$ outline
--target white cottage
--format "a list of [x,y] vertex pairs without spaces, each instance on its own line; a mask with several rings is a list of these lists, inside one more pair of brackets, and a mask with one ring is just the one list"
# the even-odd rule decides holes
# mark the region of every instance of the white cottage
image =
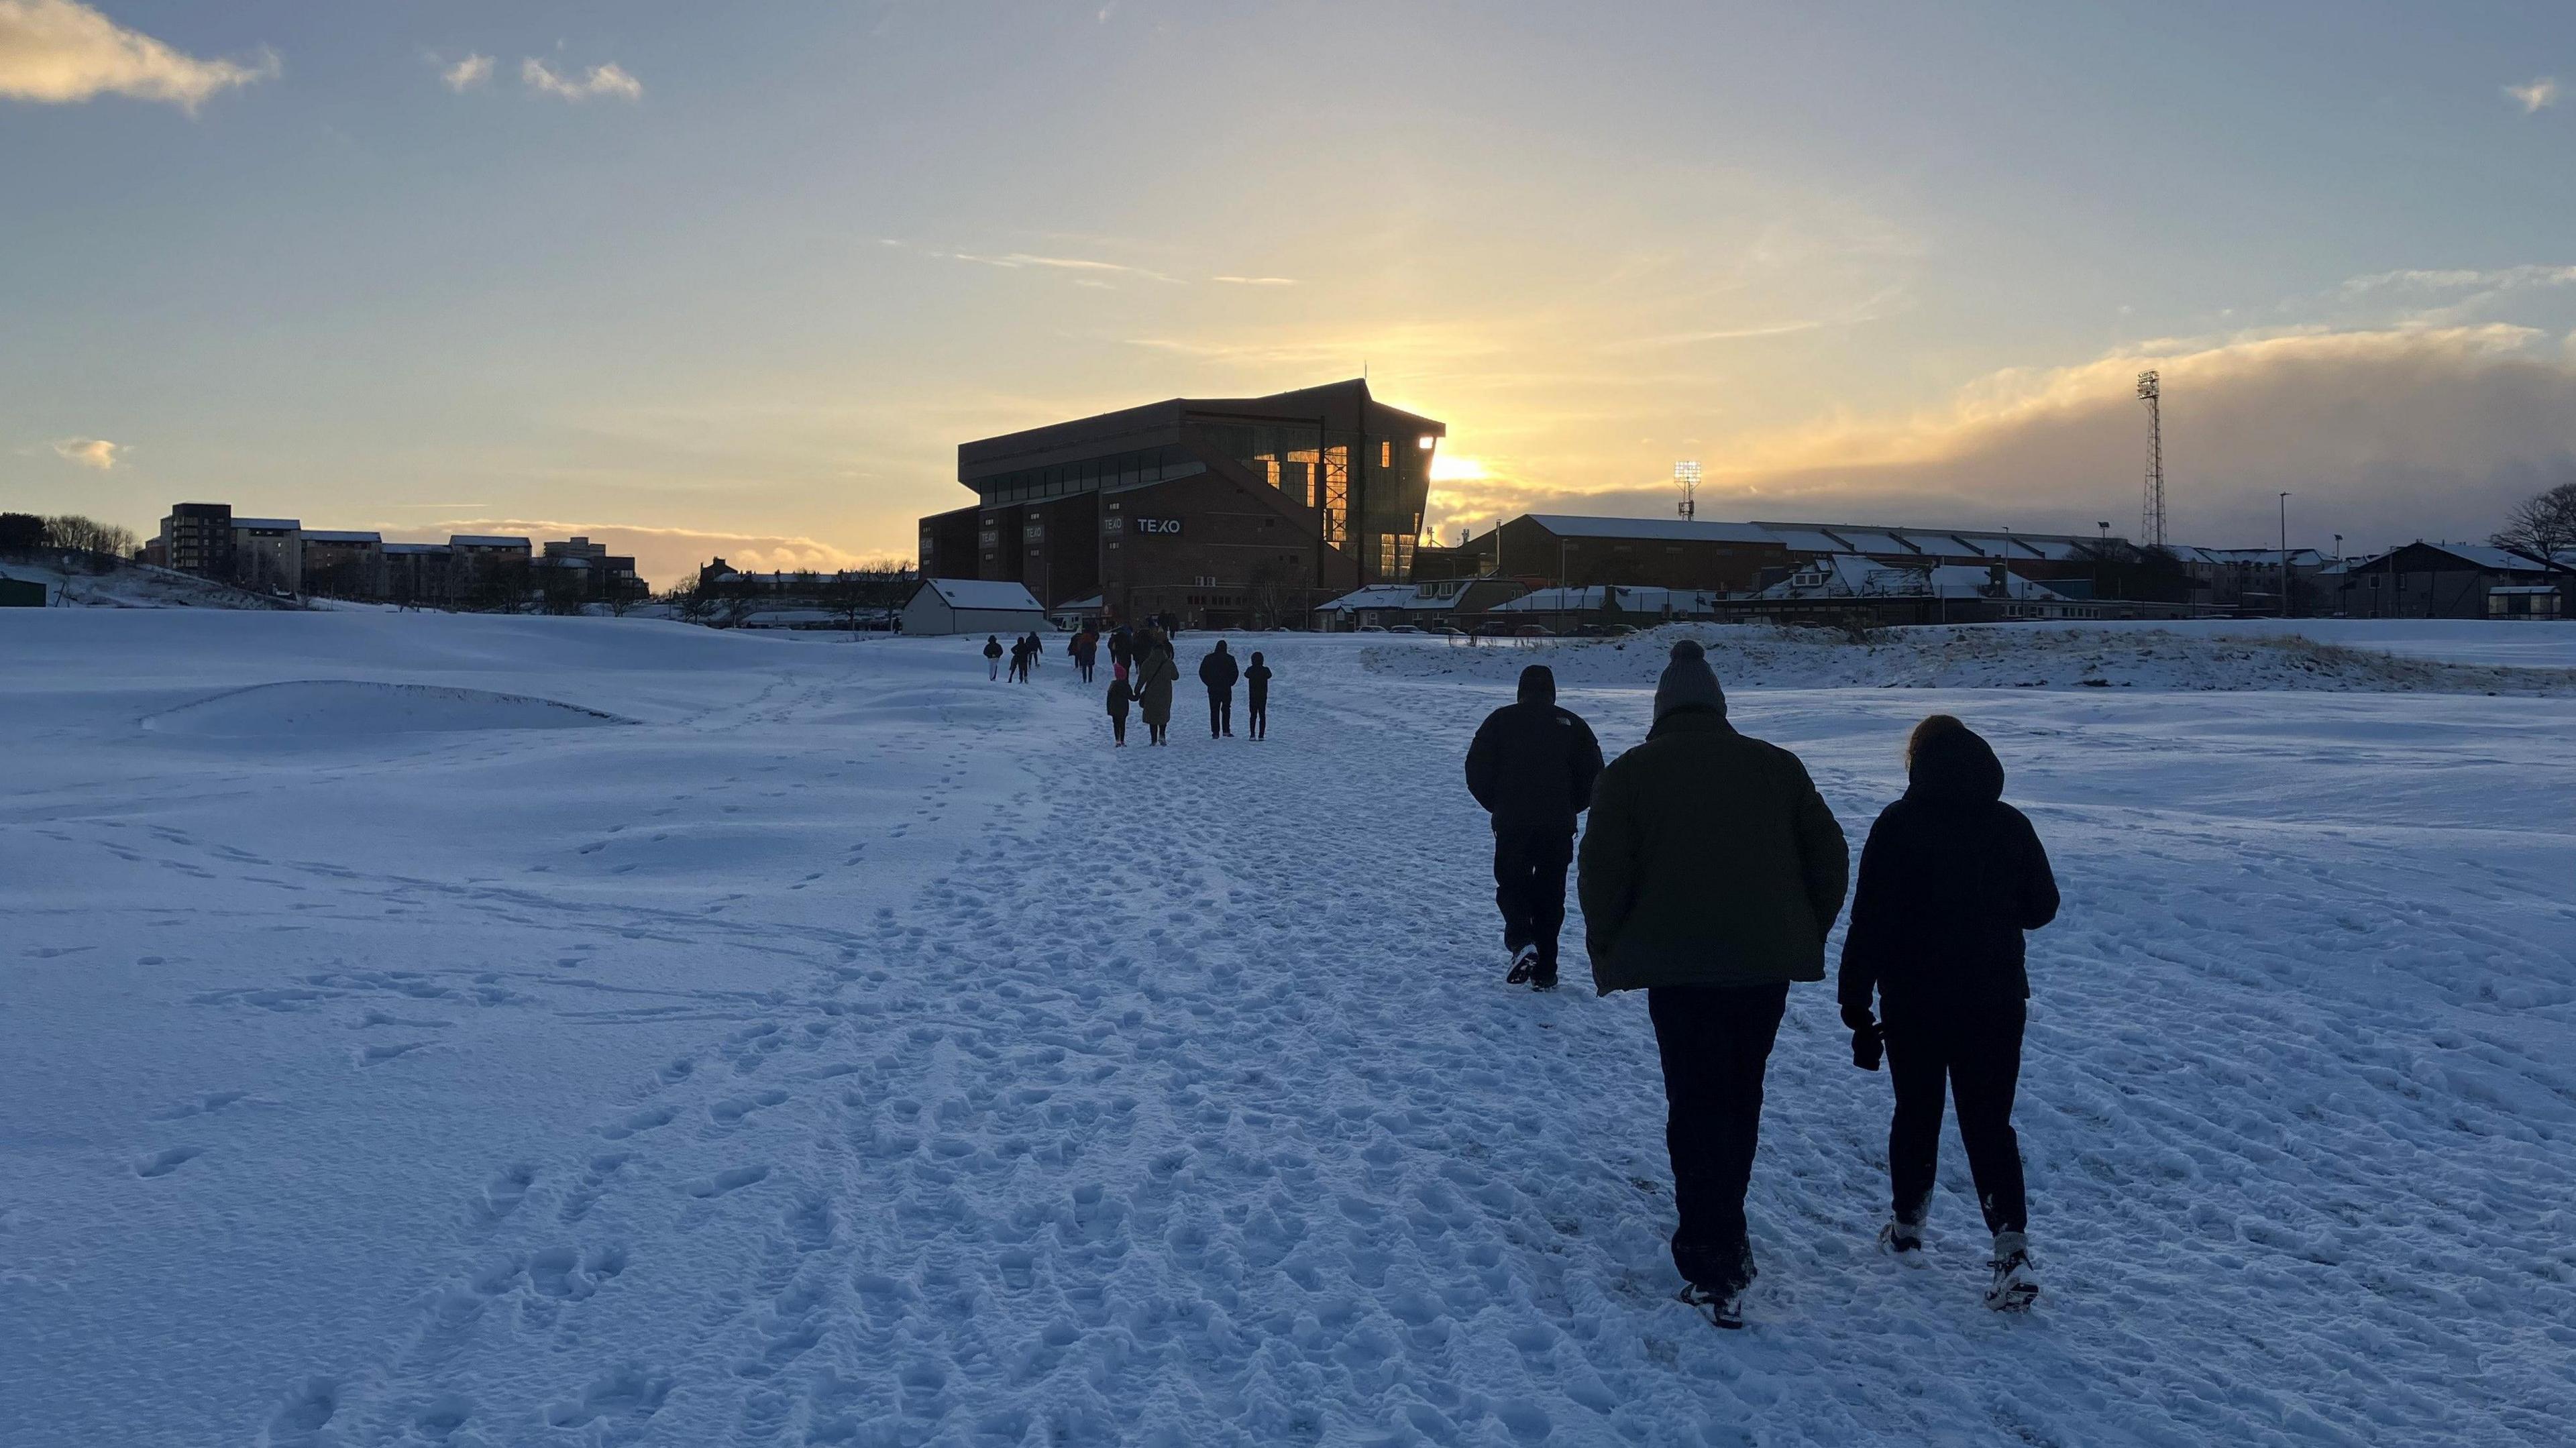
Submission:
[[900,613],[901,629],[905,635],[1017,634],[1044,629],[1047,623],[1039,602],[1018,582],[932,578],[922,580]]

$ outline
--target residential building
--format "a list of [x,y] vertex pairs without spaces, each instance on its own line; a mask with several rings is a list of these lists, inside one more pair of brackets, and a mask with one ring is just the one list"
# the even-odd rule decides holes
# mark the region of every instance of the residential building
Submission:
[[380,599],[387,595],[384,543],[378,532],[305,530],[301,534],[300,575],[305,592],[350,599]]
[[160,538],[169,568],[199,576],[228,581],[234,577],[234,540],[230,503],[182,503],[175,504],[162,522]]
[[233,550],[233,581],[257,591],[299,593],[303,590],[301,521],[282,518],[245,518],[236,516],[231,519]]

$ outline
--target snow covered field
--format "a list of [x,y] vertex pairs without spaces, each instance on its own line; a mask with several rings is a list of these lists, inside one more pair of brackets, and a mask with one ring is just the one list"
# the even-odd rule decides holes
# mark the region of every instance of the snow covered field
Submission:
[[1855,843],[1898,784],[1903,728],[1945,708],[1990,734],[2059,865],[2066,913],[2032,942],[2033,1024],[2020,1114],[2046,1298],[2018,1322],[1979,1307],[1983,1245],[1953,1136],[1923,1270],[1877,1256],[1887,1078],[1852,1070],[1826,987],[1797,989],[1774,1063],[1751,1215],[1763,1271],[1746,1333],[1718,1334],[1672,1303],[1660,1086],[1639,998],[1502,988],[1483,825],[1458,780],[1465,739],[1528,659],[1550,658],[1611,749],[1643,737],[1656,643],[1475,651],[1391,636],[1259,639],[1278,671],[1270,742],[1209,744],[1182,699],[1171,750],[1110,752],[1099,707],[1058,655],[1029,687],[989,683],[966,641],[746,637],[642,620],[32,609],[0,624],[0,1444],[1527,1443],[2562,1444],[2576,1396],[2576,688],[2494,664],[2567,662],[2564,630],[2372,624],[2328,643],[2403,650],[2404,665],[2242,637],[2262,629],[2096,630],[2012,656],[1920,635],[1860,648],[1710,632],[1738,724],[1802,751]]

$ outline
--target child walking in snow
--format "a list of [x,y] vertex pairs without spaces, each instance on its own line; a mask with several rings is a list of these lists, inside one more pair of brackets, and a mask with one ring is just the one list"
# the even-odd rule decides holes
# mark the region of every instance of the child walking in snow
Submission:
[[1266,717],[1268,686],[1274,672],[1265,664],[1263,652],[1255,651],[1243,676],[1247,686],[1247,736],[1256,741],[1266,737]]
[[999,644],[997,635],[988,635],[988,640],[982,651],[988,662],[988,679],[998,682],[1000,675],[1000,662],[1004,653],[1003,647]]
[[[2056,916],[2060,896],[2044,849],[2027,817],[2001,801],[2004,772],[1990,745],[1955,717],[1933,714],[1915,727],[1907,747],[1909,782],[1906,794],[1880,814],[1864,848],[1839,975],[1838,998],[1858,1067],[1876,1071],[1883,1049],[1896,1097],[1888,1147],[1894,1213],[1880,1240],[1898,1256],[1919,1258],[1935,1175],[1945,1091],[1955,1100],[1958,1125],[1987,1227],[1995,1235],[1988,1306],[2013,1312],[2027,1308],[2040,1291],[2026,1247],[2027,1205],[2016,1133],[2011,1124],[2029,992],[2023,932],[2045,926]],[[1884,1020],[1871,1017],[1874,993]]]
[[1122,666],[1116,670],[1107,695],[1107,712],[1113,725],[1115,747],[1125,747],[1129,711],[1133,696]]

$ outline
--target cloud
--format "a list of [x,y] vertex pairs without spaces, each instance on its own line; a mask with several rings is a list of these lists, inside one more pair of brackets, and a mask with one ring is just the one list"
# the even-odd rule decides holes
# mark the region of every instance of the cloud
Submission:
[[[2503,326],[2303,333],[2218,340],[2177,350],[2127,349],[2076,367],[2002,371],[1961,390],[1946,406],[1910,417],[1840,418],[1727,443],[1728,465],[1712,464],[1700,494],[1700,516],[1726,519],[1831,520],[2089,533],[2099,519],[2134,537],[2145,454],[2145,423],[2131,385],[2137,370],[2161,369],[2168,496],[2175,541],[2214,546],[2256,545],[2275,536],[2275,492],[2289,490],[2292,543],[2324,546],[2333,532],[2357,549],[2422,537],[2483,538],[2518,499],[2576,475],[2576,361],[2535,329]],[[1493,476],[1468,488],[1434,489],[1445,538],[1457,525],[1548,507],[1644,516],[1668,515],[1673,495],[1662,479],[1600,490],[1551,487],[1503,457],[1485,458]]]
[[582,78],[574,79],[559,75],[538,59],[530,57],[523,60],[520,77],[526,87],[541,94],[556,96],[571,101],[579,101],[596,96],[614,96],[630,101],[640,101],[644,90],[640,81],[614,62],[592,67]]
[[[507,518],[459,517],[426,524],[387,525],[387,531],[419,532],[436,542],[453,533],[491,533],[530,537],[534,542],[580,535],[607,546],[611,553],[635,557],[639,575],[660,588],[694,576],[701,564],[722,555],[733,567],[751,571],[833,571],[885,560],[887,553],[857,553],[808,536],[701,530],[610,522]],[[909,558],[908,546],[899,555]]]
[[2348,296],[2387,290],[2497,290],[2576,283],[2576,266],[2528,264],[2492,269],[2405,269],[2349,278],[2341,288]]
[[172,103],[190,112],[217,92],[275,76],[280,68],[275,55],[263,53],[257,64],[192,57],[150,37],[120,26],[96,9],[73,0],[0,0],[0,97],[43,103],[77,103],[106,93]]
[[52,447],[57,455],[78,465],[102,471],[114,470],[119,461],[120,444],[102,439],[67,438],[53,442]]
[[441,67],[441,80],[453,91],[459,92],[488,83],[493,73],[494,57],[482,54],[469,54],[452,65]]
[[2556,104],[2562,90],[2554,77],[2541,77],[2521,85],[2509,85],[2503,88],[2506,95],[2520,105],[2527,116]]
[[1084,273],[1129,275],[1166,283],[1182,284],[1181,279],[1143,267],[1083,258],[1058,257],[1017,252],[999,256],[963,253],[942,253],[932,252],[933,256],[944,255],[951,259],[1007,269],[1034,268]]
[[1760,339],[1858,325],[1879,319],[1904,298],[1904,286],[1887,287],[1860,303],[1825,316],[1772,323],[1730,327],[1644,337],[1606,344],[1601,349],[1607,353],[1691,345],[1716,341]]
[[1288,287],[1301,285],[1295,278],[1261,276],[1257,277],[1220,275],[1209,278],[1215,283],[1256,287]]

